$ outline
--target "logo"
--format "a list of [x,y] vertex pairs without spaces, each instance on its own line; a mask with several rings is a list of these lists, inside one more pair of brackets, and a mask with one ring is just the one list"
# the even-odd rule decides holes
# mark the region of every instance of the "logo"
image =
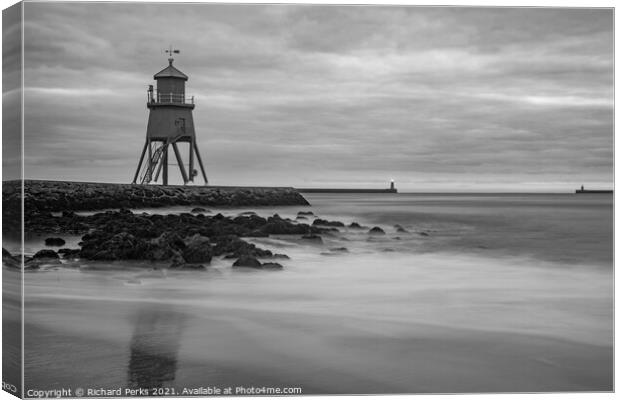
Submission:
[[3,381],[2,382],[2,389],[13,393],[17,393],[17,389],[15,385],[10,384]]

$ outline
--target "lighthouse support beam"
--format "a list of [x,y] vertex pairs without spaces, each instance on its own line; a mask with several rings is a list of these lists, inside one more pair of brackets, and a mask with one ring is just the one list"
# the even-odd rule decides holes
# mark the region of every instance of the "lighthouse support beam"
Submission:
[[205,184],[208,184],[208,182],[207,178],[201,157],[198,150],[198,147],[194,138],[194,144],[195,144],[194,148],[201,170],[204,180]]
[[185,185],[188,181],[187,176],[184,165],[183,164],[179,150],[176,143],[173,142],[172,145],[181,173],[184,183]]
[[163,159],[162,166],[163,164],[162,184],[165,186],[169,185],[168,184],[168,142],[167,140],[163,151]]
[[153,177],[153,171],[155,167],[155,165],[153,165],[153,154],[152,143],[150,139],[147,139],[148,149],[148,158],[149,162],[147,172],[146,183],[150,183]]
[[189,145],[189,179],[192,183],[194,180],[194,150],[195,142],[193,138],[191,138]]
[[142,165],[145,154],[147,149],[148,143],[148,141],[146,141],[143,149],[141,155],[134,178],[132,183],[135,184],[136,184],[140,169]]

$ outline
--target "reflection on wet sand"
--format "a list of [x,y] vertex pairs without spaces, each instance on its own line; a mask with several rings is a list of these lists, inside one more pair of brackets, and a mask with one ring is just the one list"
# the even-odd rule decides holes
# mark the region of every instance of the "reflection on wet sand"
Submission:
[[130,356],[128,368],[128,388],[156,388],[168,386],[174,382],[177,368],[177,356],[181,337],[185,321],[185,315],[170,308],[158,309],[149,308],[140,310],[136,318],[135,328],[130,343]]

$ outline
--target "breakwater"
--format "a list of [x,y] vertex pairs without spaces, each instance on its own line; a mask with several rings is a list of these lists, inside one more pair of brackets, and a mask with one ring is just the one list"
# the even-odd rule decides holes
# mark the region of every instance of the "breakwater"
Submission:
[[302,193],[397,193],[397,189],[388,188],[384,189],[378,189],[348,188],[298,188],[297,190]]
[[612,194],[613,192],[613,190],[596,190],[582,189],[578,189],[574,192],[577,194]]
[[[158,186],[106,183],[51,181],[38,180],[24,180],[24,214],[48,212],[109,209],[116,208],[162,207],[180,205],[220,206],[253,206],[310,205],[307,201],[296,189],[289,187],[245,187],[223,186]],[[4,210],[20,210],[21,181],[4,181],[2,187]]]

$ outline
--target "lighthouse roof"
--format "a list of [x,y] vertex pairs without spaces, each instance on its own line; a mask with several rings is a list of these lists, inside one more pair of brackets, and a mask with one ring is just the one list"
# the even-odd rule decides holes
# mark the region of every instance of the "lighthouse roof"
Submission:
[[170,58],[168,59],[169,63],[169,66],[168,66],[159,72],[154,75],[154,79],[165,78],[177,78],[185,80],[188,80],[188,76],[183,73],[172,65],[174,59]]

